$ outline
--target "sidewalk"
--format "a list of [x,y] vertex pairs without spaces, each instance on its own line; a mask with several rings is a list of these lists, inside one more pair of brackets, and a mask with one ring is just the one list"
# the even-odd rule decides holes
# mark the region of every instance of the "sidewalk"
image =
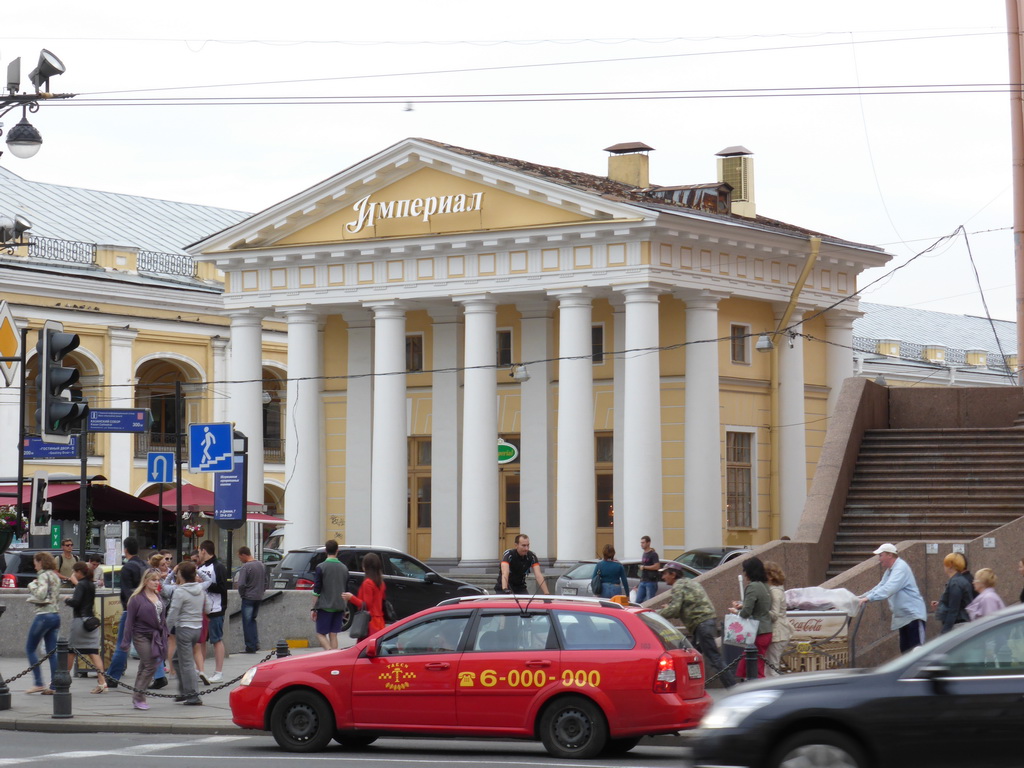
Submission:
[[[173,698],[178,692],[176,678],[168,678],[168,686],[158,691],[152,691],[146,699],[152,708],[146,712],[132,709],[131,692],[121,687],[94,696],[88,692],[96,686],[95,677],[82,678],[72,677],[71,689],[73,718],[52,719],[54,697],[24,693],[34,683],[30,673],[10,683],[11,709],[0,711],[0,730],[51,732],[83,732],[188,733],[210,735],[237,734],[243,731],[232,723],[228,700],[229,692],[236,684],[221,688],[223,683],[199,687],[203,706],[186,706],[174,703]],[[234,654],[225,659],[223,671],[224,681],[234,680],[270,653],[268,649],[255,654]],[[29,666],[23,657],[0,656],[0,677],[6,680]],[[134,681],[137,661],[131,660],[123,680],[130,684]],[[319,648],[291,649],[292,655],[319,652]],[[213,674],[214,663],[212,658],[207,658],[206,673]],[[43,679],[49,681],[49,664],[43,663]],[[160,698],[157,694],[170,694],[170,698]],[[218,688],[207,694],[202,692]]]
[[[186,706],[172,702],[177,693],[176,678],[168,678],[170,685],[146,697],[152,709],[142,712],[132,708],[130,691],[122,687],[97,695],[88,693],[95,687],[95,677],[81,678],[71,677],[72,718],[52,718],[54,697],[24,693],[33,684],[32,675],[28,674],[10,683],[11,709],[0,711],[0,730],[76,733],[177,733],[217,735],[248,733],[232,723],[228,700],[229,692],[237,683],[221,688],[225,683],[199,687],[204,706]],[[271,652],[266,650],[255,654],[234,654],[225,659],[223,673],[225,682],[236,679]],[[0,678],[8,679],[28,666],[23,657],[0,657]],[[688,735],[684,732],[677,735],[646,737],[644,744],[662,746],[684,746]],[[134,681],[137,662],[132,660],[123,679],[130,684]],[[292,656],[320,652],[319,648],[290,649]],[[207,658],[206,673],[212,674],[214,665],[212,658]],[[715,699],[725,693],[720,689],[708,689]],[[44,681],[49,679],[48,665],[44,663]],[[170,694],[169,698],[160,698],[157,694]],[[206,695],[201,692],[217,688]]]

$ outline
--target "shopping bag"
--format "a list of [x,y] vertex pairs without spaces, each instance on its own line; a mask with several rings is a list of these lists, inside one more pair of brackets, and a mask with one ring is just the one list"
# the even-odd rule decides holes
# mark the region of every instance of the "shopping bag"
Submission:
[[752,617],[742,618],[737,614],[728,614],[725,618],[723,624],[723,643],[743,647],[754,644],[760,621]]

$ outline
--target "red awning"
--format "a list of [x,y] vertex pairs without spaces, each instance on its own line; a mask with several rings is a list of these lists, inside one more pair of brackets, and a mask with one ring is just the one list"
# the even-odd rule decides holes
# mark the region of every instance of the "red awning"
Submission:
[[[89,484],[87,488],[89,505],[92,511],[94,519],[101,522],[146,521],[157,521],[162,513],[158,506],[107,485]],[[53,520],[79,520],[79,497],[80,485],[74,484],[49,482],[47,486],[47,498],[51,503]],[[31,499],[31,483],[22,486],[22,503],[27,504]],[[16,496],[5,497],[0,495],[0,505],[17,502]],[[16,493],[16,485],[2,485],[0,491],[7,493]],[[164,521],[173,522],[174,516],[164,512]]]
[[[189,484],[182,484],[182,508],[199,507],[199,511],[213,510],[214,502],[214,495],[213,491]],[[173,511],[177,509],[177,498],[176,489],[163,490],[162,499],[162,504],[165,509]],[[156,505],[160,504],[161,494],[158,492],[142,497],[144,501]],[[255,502],[248,502],[247,507],[254,507],[262,509],[263,505]]]

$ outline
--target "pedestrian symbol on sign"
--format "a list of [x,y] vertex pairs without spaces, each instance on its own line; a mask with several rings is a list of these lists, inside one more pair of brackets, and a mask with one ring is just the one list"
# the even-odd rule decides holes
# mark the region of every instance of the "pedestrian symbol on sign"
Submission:
[[189,470],[194,473],[210,473],[230,471],[233,467],[232,425],[228,423],[219,423],[215,424],[189,424]]

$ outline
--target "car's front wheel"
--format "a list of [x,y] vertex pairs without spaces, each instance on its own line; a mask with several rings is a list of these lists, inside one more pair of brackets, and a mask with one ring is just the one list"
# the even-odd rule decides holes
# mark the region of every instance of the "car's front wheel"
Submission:
[[553,757],[565,759],[587,759],[595,757],[603,751],[608,740],[608,729],[604,716],[599,707],[587,699],[576,696],[558,698],[544,710],[540,720],[539,729],[541,740],[545,748]]
[[798,733],[786,740],[774,754],[770,765],[774,768],[867,768],[862,750],[852,739],[841,733],[828,730],[814,730]]
[[284,695],[275,705],[271,717],[271,731],[279,746],[288,751],[295,752],[310,752],[323,751],[335,734],[335,721],[328,703],[317,693],[310,691],[294,691]]

